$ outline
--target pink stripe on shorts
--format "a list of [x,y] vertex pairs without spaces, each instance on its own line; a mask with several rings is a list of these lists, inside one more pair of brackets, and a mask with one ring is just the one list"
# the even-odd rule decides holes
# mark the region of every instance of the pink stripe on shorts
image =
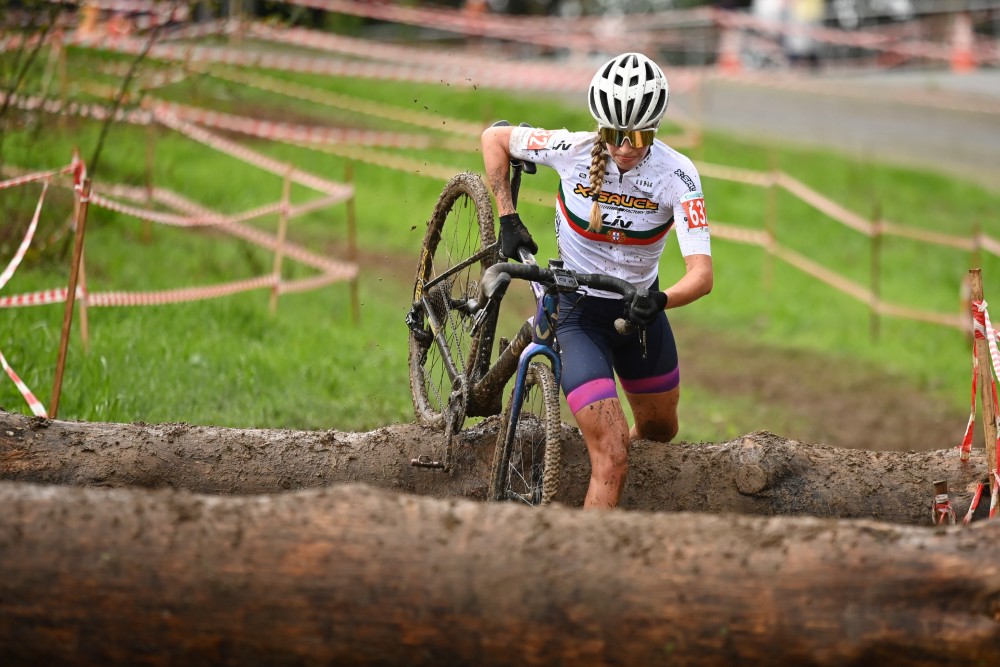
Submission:
[[573,390],[566,396],[567,402],[571,411],[574,415],[581,409],[597,401],[610,398],[618,398],[616,386],[614,380],[610,378],[599,378],[585,383]]
[[653,377],[631,380],[621,379],[623,389],[628,393],[637,394],[662,393],[676,388],[679,384],[679,367],[676,367],[674,370],[666,374]]

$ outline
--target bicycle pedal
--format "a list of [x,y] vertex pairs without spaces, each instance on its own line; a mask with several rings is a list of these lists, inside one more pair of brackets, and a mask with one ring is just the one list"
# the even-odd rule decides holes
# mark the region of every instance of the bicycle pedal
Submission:
[[426,455],[422,455],[410,460],[411,466],[416,467],[435,469],[442,469],[445,467],[443,462],[432,460],[430,456]]

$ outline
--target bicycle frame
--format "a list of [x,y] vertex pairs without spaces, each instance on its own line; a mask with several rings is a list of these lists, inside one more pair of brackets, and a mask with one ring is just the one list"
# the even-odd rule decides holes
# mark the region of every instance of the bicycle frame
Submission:
[[[518,386],[523,386],[523,379],[528,364],[534,356],[543,355],[550,359],[557,382],[561,375],[561,362],[554,348],[555,340],[554,322],[558,321],[558,293],[553,287],[550,293],[540,283],[530,282],[531,287],[536,299],[536,315],[525,322],[514,338],[498,357],[495,363],[479,376],[474,375],[465,379],[467,386],[466,416],[490,416],[499,413],[502,400],[502,389],[513,375],[517,377]],[[487,251],[481,251],[424,285],[421,298],[428,321],[443,359],[446,371],[453,385],[462,383],[463,375],[456,368],[447,346],[439,339],[441,326],[427,301],[426,293],[435,286],[463,268],[479,260]],[[468,366],[475,372],[480,369],[492,343],[490,339],[489,345],[482,345],[475,360]],[[537,264],[530,253],[522,253],[522,261],[528,264]]]
[[[520,352],[515,379],[513,398],[514,404],[511,420],[514,424],[519,417],[527,369],[531,360],[538,356],[545,356],[550,362],[557,385],[561,380],[561,361],[555,350],[556,337],[554,324],[558,321],[559,301],[558,289],[553,286],[547,289],[538,283],[532,282],[530,284],[536,297],[537,307],[533,320],[525,323],[532,326],[532,341]],[[526,251],[522,256],[524,263],[533,263],[533,259]]]

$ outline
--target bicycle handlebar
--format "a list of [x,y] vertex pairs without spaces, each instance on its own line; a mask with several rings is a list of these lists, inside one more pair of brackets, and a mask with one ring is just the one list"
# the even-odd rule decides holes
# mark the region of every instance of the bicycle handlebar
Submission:
[[[515,278],[539,283],[548,286],[559,285],[559,276],[564,275],[572,276],[578,285],[620,294],[626,303],[630,302],[636,295],[645,296],[649,290],[638,288],[623,279],[603,274],[588,274],[567,270],[554,271],[535,264],[523,264],[500,262],[488,268],[483,275],[480,288],[486,298],[501,298],[511,280]],[[621,318],[615,321],[615,330],[624,335],[630,334],[636,323]]]

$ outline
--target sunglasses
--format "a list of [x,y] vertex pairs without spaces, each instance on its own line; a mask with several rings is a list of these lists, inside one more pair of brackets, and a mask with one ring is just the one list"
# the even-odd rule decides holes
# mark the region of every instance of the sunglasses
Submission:
[[622,146],[627,139],[633,148],[643,148],[652,144],[654,140],[656,132],[655,128],[651,129],[635,130],[630,131],[613,129],[613,128],[600,127],[598,131],[602,141],[618,147]]

